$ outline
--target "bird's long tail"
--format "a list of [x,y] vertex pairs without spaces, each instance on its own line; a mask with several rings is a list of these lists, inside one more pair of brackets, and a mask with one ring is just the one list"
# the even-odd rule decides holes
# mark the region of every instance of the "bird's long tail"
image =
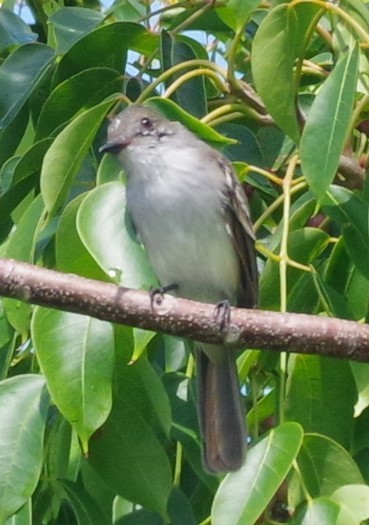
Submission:
[[200,426],[204,445],[203,452],[203,459],[206,469],[211,472],[218,472],[233,471],[239,469],[245,459],[246,433],[244,415],[239,388],[236,366],[233,353],[222,348],[221,352],[226,358],[215,361],[211,360],[203,350],[197,350],[198,399]]

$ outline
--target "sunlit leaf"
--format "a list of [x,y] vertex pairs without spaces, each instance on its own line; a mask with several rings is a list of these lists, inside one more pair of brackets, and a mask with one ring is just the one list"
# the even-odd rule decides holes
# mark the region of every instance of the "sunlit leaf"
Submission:
[[20,509],[35,490],[41,471],[43,456],[43,438],[46,421],[46,415],[49,403],[49,399],[45,388],[45,381],[41,376],[30,374],[10,378],[0,383],[0,417],[1,423],[0,446],[0,523]]
[[223,525],[226,521],[228,525],[253,524],[261,514],[287,475],[298,452],[302,442],[303,434],[302,429],[297,423],[286,423],[270,432],[268,436],[248,451],[247,461],[239,471],[229,474],[222,482],[214,499],[212,510],[212,524],[217,525]]
[[40,183],[41,185],[41,191],[45,205],[50,214],[55,213],[63,203],[66,197],[73,179],[77,174],[96,134],[107,112],[114,102],[114,99],[109,99],[81,114],[66,127],[57,137],[45,155],[42,167]]
[[112,397],[112,380],[114,352],[113,330],[110,324],[99,320],[80,315],[54,310],[38,308],[33,317],[32,332],[39,362],[53,400],[61,412],[76,430],[81,440],[84,451],[88,451],[88,441],[92,434],[104,423],[111,409]]
[[137,239],[132,225],[126,212],[125,188],[121,183],[113,182],[98,187],[85,198],[77,214],[77,228],[81,239],[86,248],[104,272],[113,280],[129,287],[147,289],[154,285],[156,281],[148,262],[147,256]]
[[351,50],[341,58],[328,78],[324,83],[314,101],[309,113],[301,140],[300,150],[302,169],[312,191],[319,196],[324,195],[336,174],[351,118],[357,81],[357,74],[359,55],[357,46],[352,46]]

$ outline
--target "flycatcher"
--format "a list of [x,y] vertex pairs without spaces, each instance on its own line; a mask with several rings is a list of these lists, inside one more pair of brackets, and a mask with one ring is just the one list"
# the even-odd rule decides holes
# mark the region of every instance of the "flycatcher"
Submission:
[[[152,266],[163,288],[173,287],[179,297],[210,303],[251,308],[257,303],[257,273],[253,231],[246,197],[229,161],[178,122],[169,121],[151,108],[132,105],[115,117],[109,126],[107,143],[100,150],[117,154],[127,176],[127,208],[139,238],[145,247]],[[203,458],[205,466],[210,472],[236,471],[244,461],[246,441],[245,414],[240,395],[234,351],[222,346],[198,343],[196,352],[197,364],[199,417],[203,443]]]

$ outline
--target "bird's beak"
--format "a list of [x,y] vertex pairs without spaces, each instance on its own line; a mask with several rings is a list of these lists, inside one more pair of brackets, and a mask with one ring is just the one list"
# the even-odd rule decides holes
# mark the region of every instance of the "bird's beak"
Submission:
[[107,153],[117,154],[128,145],[129,145],[130,141],[127,141],[121,140],[119,141],[111,141],[106,143],[99,148],[99,153],[104,153],[109,152]]

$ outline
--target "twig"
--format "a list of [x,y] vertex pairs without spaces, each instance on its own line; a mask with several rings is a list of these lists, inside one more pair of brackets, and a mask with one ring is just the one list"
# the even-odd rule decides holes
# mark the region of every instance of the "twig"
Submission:
[[167,295],[152,308],[149,293],[121,287],[112,284],[63,273],[8,259],[0,259],[0,295],[14,298],[29,303],[92,316],[104,320],[134,326],[213,343],[224,343],[232,347],[244,347],[312,354],[346,358],[358,361],[369,362],[369,326],[346,320],[302,314],[281,314],[276,312],[231,308],[231,323],[222,331],[214,313],[214,305],[199,303],[177,298]]

